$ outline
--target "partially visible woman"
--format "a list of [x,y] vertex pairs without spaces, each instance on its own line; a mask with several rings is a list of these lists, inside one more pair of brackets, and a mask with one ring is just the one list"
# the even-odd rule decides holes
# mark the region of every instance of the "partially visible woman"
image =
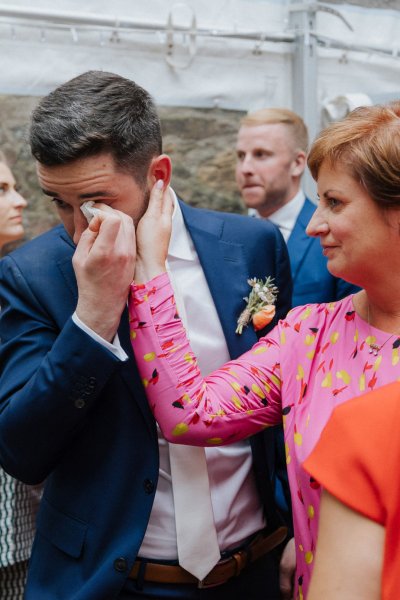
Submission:
[[[27,570],[27,564],[33,540],[35,520],[41,490],[37,487],[30,487],[12,478],[0,468],[0,600],[22,600]],[[19,240],[23,237],[22,211],[27,206],[27,202],[18,192],[13,174],[6,163],[4,155],[0,152],[0,255],[6,244]]]
[[400,447],[400,383],[396,382],[372,392],[366,396],[357,398],[335,409],[314,450],[304,464],[304,468],[325,488],[322,497],[315,566],[309,592],[308,600],[391,600],[398,600],[400,585],[400,469],[399,465]]
[[24,236],[24,231],[22,221],[22,211],[27,206],[27,202],[17,191],[15,179],[5,160],[4,154],[0,151],[0,253],[6,244],[20,239]]

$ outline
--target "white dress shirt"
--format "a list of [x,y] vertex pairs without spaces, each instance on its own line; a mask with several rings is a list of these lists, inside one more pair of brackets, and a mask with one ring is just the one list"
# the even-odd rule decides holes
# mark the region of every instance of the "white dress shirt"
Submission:
[[[211,498],[220,549],[224,550],[235,547],[248,537],[265,526],[265,519],[252,468],[252,456],[249,441],[244,441],[232,445],[218,448],[206,448],[206,455],[210,484]],[[184,304],[188,335],[193,349],[198,358],[200,368],[203,373],[211,372],[229,360],[229,354],[219,319],[196,251],[191,238],[185,226],[181,210],[174,194],[175,204],[172,233],[167,260],[168,269],[173,273],[174,285],[179,288],[180,299]],[[160,459],[159,479],[153,506],[145,536],[138,556],[155,559],[177,559],[177,552],[174,510],[170,470],[168,444],[158,428]],[[74,314],[74,322],[80,327],[79,321]],[[85,330],[90,336],[90,331],[85,326]]]
[[[301,211],[305,201],[305,195],[303,191],[299,190],[292,200],[287,203],[269,216],[268,219],[279,228],[287,244],[287,242],[292,232],[298,217]],[[256,209],[249,209],[248,214],[255,217],[262,218]]]

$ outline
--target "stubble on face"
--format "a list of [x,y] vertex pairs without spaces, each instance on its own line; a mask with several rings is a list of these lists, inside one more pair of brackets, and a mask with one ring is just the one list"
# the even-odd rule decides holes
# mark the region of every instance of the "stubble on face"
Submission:
[[134,222],[135,228],[136,229],[139,222],[147,210],[149,204],[150,198],[150,190],[146,183],[142,190],[143,195],[143,199],[141,203],[141,209],[138,214],[136,218],[134,218]]
[[253,126],[242,126],[239,131],[236,149],[237,154],[236,179],[242,198],[246,206],[257,210],[261,216],[268,217],[292,199],[299,189],[299,177],[294,178],[291,173],[296,156],[293,141],[285,126],[281,124],[266,124]]

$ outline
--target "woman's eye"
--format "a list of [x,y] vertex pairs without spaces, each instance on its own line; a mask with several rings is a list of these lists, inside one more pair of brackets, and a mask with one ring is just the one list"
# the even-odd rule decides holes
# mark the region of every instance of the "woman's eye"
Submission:
[[333,197],[329,197],[327,200],[328,205],[330,208],[334,208],[340,205],[340,201],[337,199]]

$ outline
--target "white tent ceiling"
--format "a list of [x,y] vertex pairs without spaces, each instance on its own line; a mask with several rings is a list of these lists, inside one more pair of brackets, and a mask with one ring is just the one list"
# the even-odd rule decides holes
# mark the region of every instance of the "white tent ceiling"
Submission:
[[[0,94],[42,95],[60,83],[87,69],[110,70],[134,79],[151,92],[160,105],[218,107],[244,110],[275,105],[291,107],[308,116],[308,124],[314,129],[318,127],[323,103],[339,95],[361,93],[378,100],[400,96],[400,12],[347,5],[325,5],[325,10],[313,11],[318,3],[307,0],[303,3],[273,0],[148,0],[144,2],[129,0],[86,0],[83,6],[81,0],[36,0],[32,9],[28,0],[0,0]],[[308,115],[295,104],[300,96],[307,99]],[[332,13],[335,8],[341,17]]]

